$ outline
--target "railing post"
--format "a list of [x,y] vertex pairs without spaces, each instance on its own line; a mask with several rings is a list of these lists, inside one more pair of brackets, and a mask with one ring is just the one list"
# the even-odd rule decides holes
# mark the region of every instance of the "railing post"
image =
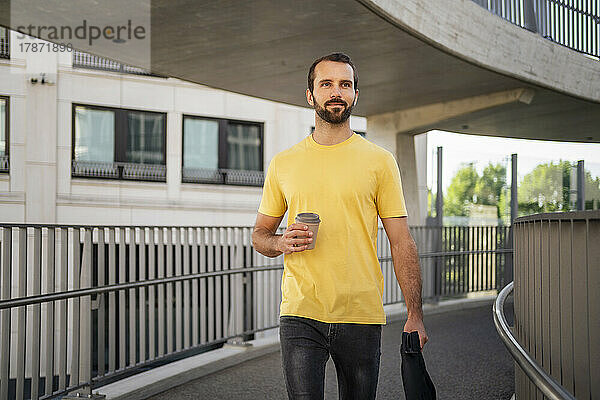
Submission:
[[[235,309],[235,330],[236,334],[240,333],[240,336],[228,341],[228,345],[241,346],[249,346],[248,341],[252,339],[252,335],[243,333],[252,329],[252,274],[244,272],[233,280],[236,284]],[[245,268],[249,267],[247,258],[244,257],[245,253],[246,234],[247,228],[236,228],[234,232],[235,242],[235,259],[234,268]]]
[[[80,343],[80,365],[79,384],[91,384],[92,354],[92,307],[91,296],[82,296],[80,304],[81,309],[80,314],[80,322],[81,326],[80,331],[81,336]],[[92,256],[93,252],[92,235],[92,228],[85,227],[84,232],[83,252],[80,271],[74,273],[80,273],[80,288],[92,288]],[[79,390],[79,393],[87,394],[91,394],[91,385]]]
[[[46,375],[45,384],[45,395],[51,393],[53,388],[54,366],[54,351],[55,347],[54,343],[55,329],[55,302],[50,302],[46,304],[46,325],[45,330],[46,336],[45,371]],[[47,233],[46,250],[45,254],[46,258],[45,270],[46,280],[46,293],[53,293],[55,290],[55,228],[48,226]]]
[[523,0],[523,4],[524,28],[533,32],[537,33],[538,31],[537,21],[533,3],[534,0]]
[[[244,310],[243,306],[244,292],[244,275],[235,274],[232,281],[236,286],[231,288],[231,293],[233,293],[232,301],[235,303],[230,306],[234,310],[233,317],[233,326],[232,331],[236,334],[243,332],[244,326]],[[243,267],[243,228],[234,227],[233,230],[233,248],[234,252],[233,259],[233,268],[238,268]]]
[[[97,344],[96,348],[97,354],[97,376],[101,376],[105,374],[105,351],[106,331],[105,322],[106,308],[105,295],[101,294],[96,296],[95,307],[97,310]],[[105,257],[104,228],[99,228],[97,232],[97,271],[97,286],[100,287],[105,286]]]
[[[253,295],[252,291],[253,283],[253,273],[243,273],[243,302],[244,316],[243,331],[245,332],[253,329],[253,323],[252,325],[253,317],[252,313],[253,311],[253,301],[252,303]],[[250,334],[243,334],[243,340],[246,341],[250,340],[253,336]]]
[[[71,365],[71,379],[68,386],[73,386],[79,384],[91,383],[91,345],[92,341],[91,334],[91,296],[73,297],[73,316],[72,314],[73,333]],[[80,236],[80,227],[74,227],[73,232],[73,289],[87,288],[91,288],[91,261],[92,251],[91,228],[84,228],[84,232],[83,243],[81,243]],[[91,395],[91,385],[71,391],[67,397],[80,394]]]
[[[25,366],[25,358],[26,322],[26,306],[22,306],[17,308],[16,312],[17,316],[17,333],[22,333],[17,337],[16,381],[16,398],[20,399],[24,398]],[[27,241],[27,227],[18,227],[18,276],[17,297],[25,297],[27,294]]]
[[[59,335],[57,339],[58,355],[58,373],[59,377],[58,382],[58,390],[64,390],[67,386],[66,377],[67,379],[67,357],[68,349],[67,345],[68,309],[68,300],[64,299],[59,301],[57,305],[57,318]],[[58,291],[66,291],[68,287],[68,250],[69,244],[68,235],[69,227],[61,227],[59,238],[60,242],[59,251],[59,260],[58,269],[59,275],[58,282]]]
[[[0,355],[7,355],[0,358],[0,398],[4,399],[8,398],[9,378],[10,340],[11,332],[10,319],[11,309],[5,309],[0,311]],[[4,227],[2,230],[2,262],[0,265],[0,300],[9,300],[11,296],[12,240],[12,227]]]
[[506,262],[504,270],[504,284],[506,284],[513,281],[514,259],[514,222],[518,215],[518,159],[517,154],[511,154],[511,195],[510,200],[511,222],[508,234],[508,244],[513,251],[513,252],[506,253]]
[[[255,328],[254,323],[254,302],[253,304],[254,296],[254,286],[255,273],[245,273],[243,277],[244,281],[244,332]],[[253,267],[253,260],[252,233],[252,229],[246,229],[247,237],[244,241],[244,267],[249,268]],[[250,339],[250,335],[248,335],[245,339],[246,340]]]
[[[40,346],[41,342],[40,338],[41,328],[40,324],[41,320],[41,304],[32,305],[31,328],[31,333],[27,333],[31,338],[31,385],[30,398],[37,399],[39,395],[40,361]],[[33,228],[33,258],[31,279],[28,279],[28,282],[31,286],[30,293],[33,295],[41,295],[41,266],[42,262],[41,255],[42,251],[41,244],[42,228],[37,226]]]
[[577,198],[576,207],[578,211],[585,211],[585,176],[584,161],[580,159],[577,164]]
[[536,11],[538,24],[538,33],[543,37],[547,36],[547,28],[548,24],[546,0],[537,0],[537,7]]
[[[436,206],[436,218],[435,252],[440,253],[443,249],[442,237],[443,229],[443,190],[442,179],[443,147],[437,147],[437,183]],[[434,298],[436,302],[439,301],[442,290],[442,279],[443,267],[445,259],[440,256],[436,256],[434,264],[435,268],[434,280]]]

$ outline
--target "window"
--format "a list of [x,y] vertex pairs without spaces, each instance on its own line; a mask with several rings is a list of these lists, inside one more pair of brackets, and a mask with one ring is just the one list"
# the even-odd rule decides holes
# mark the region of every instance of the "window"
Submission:
[[9,156],[8,152],[9,148],[8,144],[9,122],[9,97],[0,96],[0,172],[9,172]]
[[205,118],[184,115],[183,122],[183,169],[182,178],[183,182],[228,184],[254,186],[262,186],[264,180],[263,167],[263,125],[259,123]]
[[166,181],[166,114],[162,113],[73,104],[73,155],[72,176],[157,181]]
[[10,59],[10,44],[9,40],[10,34],[10,30],[6,28],[2,27],[0,27],[0,58]]
[[94,162],[101,162],[110,163],[114,162],[114,144],[115,122],[115,111],[91,109],[77,106],[75,110],[75,160],[79,161]]
[[127,145],[125,157],[128,162],[143,164],[165,164],[164,127],[163,120],[165,115],[143,112],[127,112],[128,129],[127,138]]

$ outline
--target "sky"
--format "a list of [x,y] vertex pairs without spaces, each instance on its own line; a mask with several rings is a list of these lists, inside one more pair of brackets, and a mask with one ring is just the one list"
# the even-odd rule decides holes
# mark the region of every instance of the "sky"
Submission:
[[585,169],[590,171],[593,177],[600,177],[600,144],[563,142],[502,138],[486,136],[461,134],[435,130],[429,132],[427,137],[428,147],[428,187],[434,182],[436,151],[438,146],[443,146],[443,186],[445,191],[453,176],[463,163],[475,162],[475,167],[480,173],[489,162],[495,163],[502,162],[506,163],[508,173],[510,174],[510,156],[515,152],[518,156],[518,174],[520,180],[537,165],[551,161],[566,160],[574,162],[584,160]]

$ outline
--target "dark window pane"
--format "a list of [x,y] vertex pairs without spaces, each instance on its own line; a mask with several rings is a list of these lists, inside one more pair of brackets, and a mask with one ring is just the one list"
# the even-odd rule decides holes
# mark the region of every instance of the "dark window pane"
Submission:
[[6,114],[7,107],[6,106],[6,99],[0,98],[0,156],[6,155],[6,121],[8,117]]
[[8,29],[3,27],[0,27],[0,58],[9,58],[10,54],[10,48],[9,37],[10,33]]
[[114,125],[115,115],[113,111],[105,110],[100,110],[77,106],[75,109],[75,160],[79,161],[114,162]]
[[217,169],[218,163],[219,125],[217,121],[186,117],[184,120],[184,133],[183,160],[185,168],[194,168]]
[[165,164],[164,155],[164,115],[160,114],[133,111],[127,113],[128,125],[128,130],[126,156],[126,161],[131,163],[152,164]]
[[260,136],[260,128],[256,125],[233,123],[229,123],[227,135],[228,157],[228,169],[251,170],[261,171]]

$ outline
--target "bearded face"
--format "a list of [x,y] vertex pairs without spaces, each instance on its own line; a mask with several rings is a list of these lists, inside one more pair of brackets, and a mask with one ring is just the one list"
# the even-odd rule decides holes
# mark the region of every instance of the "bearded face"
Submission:
[[331,124],[340,124],[345,122],[350,116],[354,105],[352,102],[349,106],[347,102],[340,98],[335,98],[326,101],[322,107],[315,98],[313,106],[317,114],[325,121]]
[[307,101],[314,109],[319,118],[327,123],[337,125],[346,124],[358,97],[358,90],[355,89],[354,74],[352,66],[346,63],[334,61],[322,61],[315,65],[313,84],[306,90]]

